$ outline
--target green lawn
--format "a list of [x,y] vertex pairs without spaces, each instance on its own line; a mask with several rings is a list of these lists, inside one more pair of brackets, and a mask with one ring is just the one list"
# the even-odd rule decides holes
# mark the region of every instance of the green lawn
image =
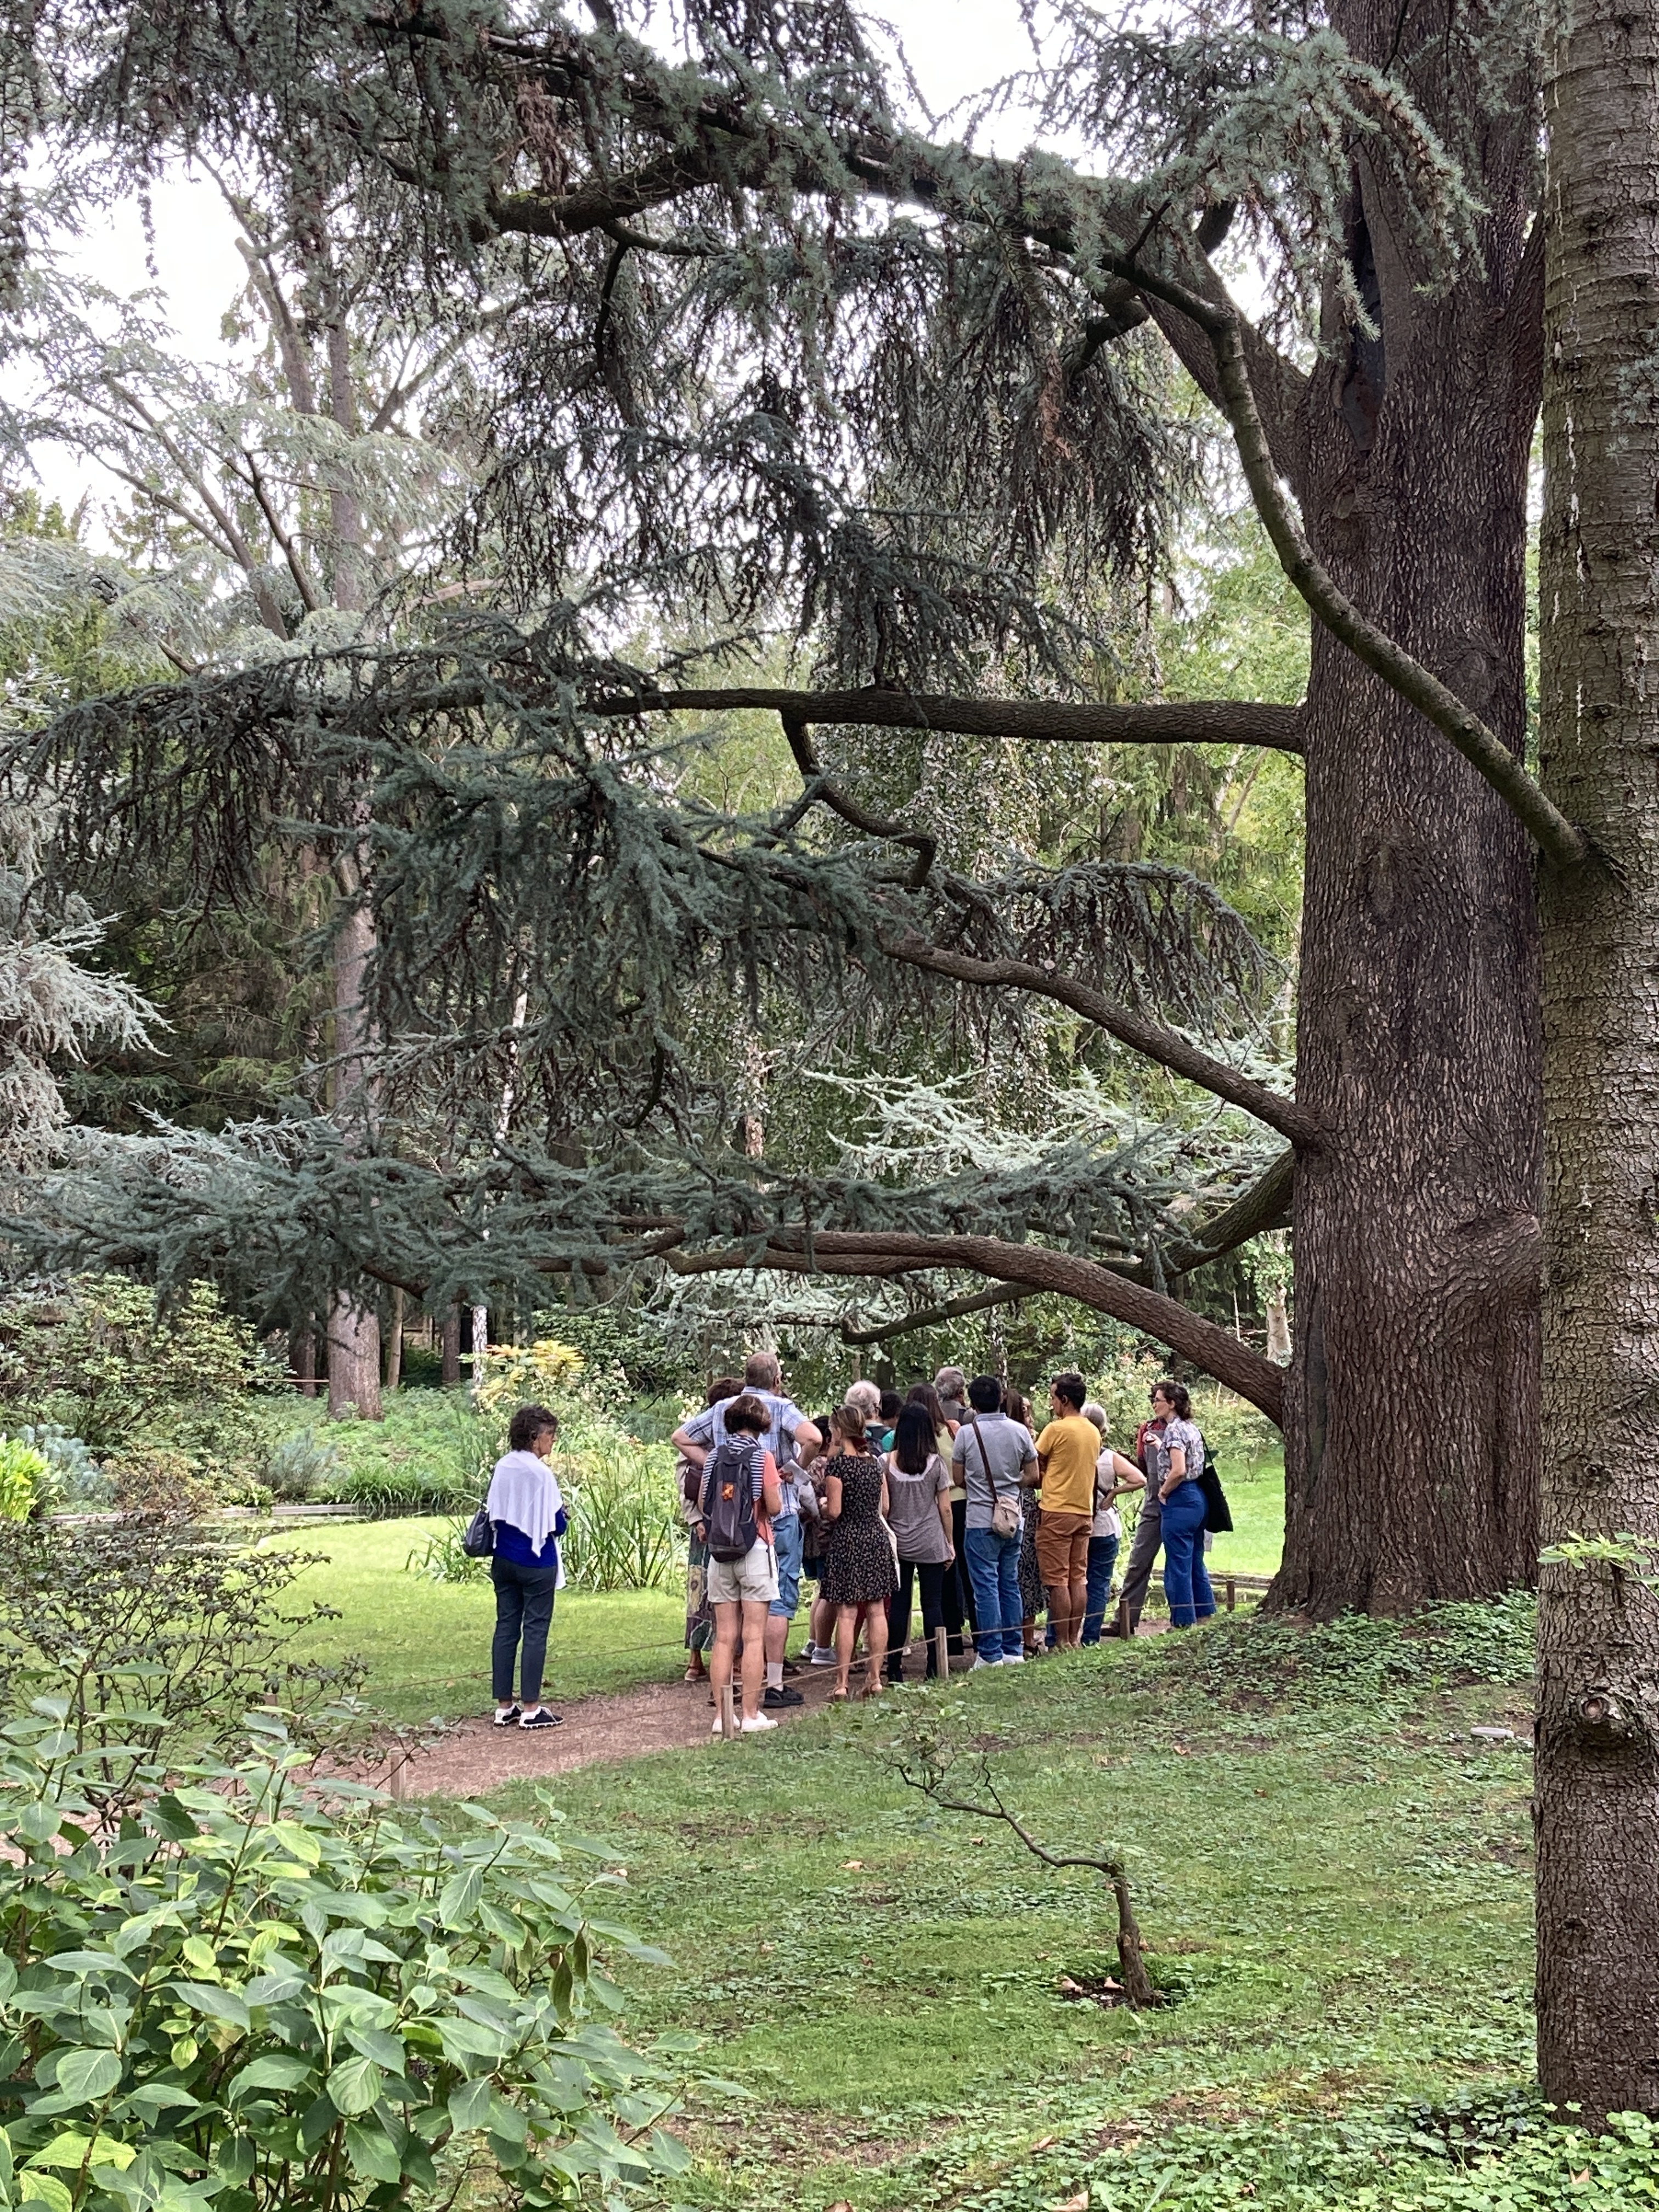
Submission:
[[[1467,1734],[1474,1721],[1520,1720],[1528,1626],[1521,1607],[1459,1634],[1492,1681],[1455,1688],[1462,1662],[1370,1624],[1323,1633],[1327,1672],[1285,1695],[1273,1655],[1299,1632],[1252,1620],[1058,1660],[888,1700],[879,1710],[814,1718],[768,1740],[667,1754],[561,1778],[557,1802],[579,1830],[607,1838],[629,1879],[617,1914],[668,1950],[671,1968],[625,1967],[626,2030],[699,2029],[713,2069],[746,2085],[752,2104],[708,2099],[690,2130],[702,2164],[679,2201],[740,2206],[1050,2212],[1083,2191],[1111,2212],[1186,2212],[1249,2202],[1260,2211],[1425,2201],[1360,2194],[1389,2160],[1412,2160],[1413,2101],[1516,2095],[1530,2057],[1529,1761],[1519,1747],[1484,1748]],[[1109,1898],[1093,1875],[1047,1872],[994,1825],[935,1810],[894,1778],[883,1757],[905,1711],[937,1715],[947,1703],[961,1740],[988,1751],[1013,1804],[1053,1841],[1085,1849],[1106,1838],[1127,1850],[1167,2009],[1139,2015],[1063,2001],[1057,1978],[1109,1971]],[[1404,1680],[1392,1680],[1377,1655],[1403,1655]]]
[[[448,1525],[439,1520],[412,1519],[328,1526],[267,1537],[265,1542],[326,1554],[327,1563],[307,1569],[294,1586],[297,1597],[326,1602],[343,1616],[310,1631],[301,1648],[333,1657],[350,1651],[368,1661],[368,1698],[400,1721],[416,1723],[434,1716],[452,1718],[484,1711],[489,1705],[489,1647],[494,1620],[494,1591],[487,1578],[461,1586],[437,1584],[404,1568],[410,1553],[422,1552],[428,1534]],[[672,1678],[683,1670],[684,1598],[679,1590],[595,1595],[567,1588],[557,1598],[550,1644],[550,1682],[553,1694],[568,1698]]]

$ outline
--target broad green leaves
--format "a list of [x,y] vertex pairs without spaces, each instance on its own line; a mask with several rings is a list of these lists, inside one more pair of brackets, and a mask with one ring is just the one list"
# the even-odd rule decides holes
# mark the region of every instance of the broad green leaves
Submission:
[[[439,2185],[434,2155],[465,2136],[496,2163],[507,2190],[536,2212],[564,2202],[577,2174],[616,2186],[677,2170],[684,2154],[656,2126],[674,2107],[669,2079],[589,2016],[607,1990],[592,1960],[594,1934],[547,1871],[560,1856],[543,1828],[510,1826],[477,1808],[467,1834],[452,1841],[429,1820],[399,1827],[370,1799],[326,1815],[293,1784],[294,1750],[264,1746],[235,1772],[240,1794],[228,1793],[222,1771],[137,1797],[116,1840],[82,1826],[56,1713],[0,1728],[0,2069],[19,2081],[22,2107],[0,2132],[0,2212],[382,2212]],[[601,1940],[635,1948],[620,1929]]]

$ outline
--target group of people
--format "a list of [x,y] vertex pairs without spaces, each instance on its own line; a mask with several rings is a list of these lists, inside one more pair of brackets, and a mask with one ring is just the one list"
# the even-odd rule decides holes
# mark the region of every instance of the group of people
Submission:
[[[927,1675],[936,1673],[939,1629],[955,1656],[972,1636],[975,1668],[1021,1663],[1043,1649],[1069,1650],[1135,1627],[1160,1547],[1172,1626],[1186,1628],[1215,1611],[1203,1555],[1205,1445],[1183,1385],[1161,1380],[1128,1456],[1106,1438],[1107,1416],[1075,1372],[1052,1377],[1047,1419],[1038,1427],[1026,1399],[997,1378],[946,1367],[902,1397],[861,1380],[835,1410],[810,1418],[786,1393],[776,1354],[754,1352],[742,1377],[720,1377],[674,1436],[688,1534],[687,1680],[709,1682],[721,1732],[720,1695],[740,1666],[742,1732],[775,1728],[774,1711],[803,1702],[787,1680],[786,1648],[806,1578],[816,1582],[805,1662],[837,1670],[832,1698],[847,1698],[860,1635],[866,1655],[862,1696],[902,1680],[915,1598],[920,1597]],[[1133,1492],[1143,1498],[1116,1620],[1106,1620],[1122,1531],[1117,1500]],[[1039,1643],[1036,1616],[1047,1607],[1047,1631]]]

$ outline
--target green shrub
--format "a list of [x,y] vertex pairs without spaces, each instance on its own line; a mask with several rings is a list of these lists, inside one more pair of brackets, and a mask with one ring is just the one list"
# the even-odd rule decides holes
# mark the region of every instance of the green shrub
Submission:
[[297,1753],[276,1732],[252,1755],[172,1790],[147,1778],[117,1834],[97,1820],[70,1733],[46,1717],[12,1723],[0,1736],[0,2033],[8,2037],[0,2187],[54,2212],[166,2212],[211,2205],[219,2212],[383,2212],[417,2197],[485,2191],[526,2212],[548,2212],[686,2167],[687,2154],[659,2124],[675,2107],[666,2044],[649,2057],[629,2050],[595,2015],[619,2001],[595,1963],[596,1943],[655,1959],[623,1929],[589,1920],[547,1827],[558,1815],[514,1826],[471,1806],[471,1832],[453,1839],[430,1819],[400,1826],[365,1792],[330,1814],[297,1782]]
[[100,1452],[125,1443],[154,1423],[191,1408],[222,1418],[222,1408],[254,1392],[280,1389],[285,1381],[281,1364],[258,1346],[248,1326],[222,1310],[217,1291],[209,1283],[192,1283],[170,1306],[159,1306],[153,1290],[123,1275],[77,1279],[60,1291],[15,1291],[0,1307],[0,1396],[15,1406],[21,1419],[57,1423]]
[[20,1439],[40,1453],[46,1464],[46,1473],[37,1485],[33,1510],[38,1515],[62,1512],[88,1512],[105,1510],[114,1502],[116,1486],[82,1439],[70,1434],[57,1424],[25,1425],[19,1432]]
[[562,1448],[556,1465],[570,1516],[562,1555],[568,1579],[594,1592],[667,1587],[682,1568],[684,1534],[673,1477],[675,1455],[666,1445],[642,1445],[617,1429],[590,1425],[577,1429],[570,1453]]
[[355,1659],[331,1667],[292,1656],[294,1638],[336,1613],[325,1605],[289,1603],[291,1583],[315,1559],[285,1548],[253,1549],[224,1539],[184,1518],[153,1516],[80,1526],[0,1523],[0,1702],[15,1712],[42,1697],[58,1700],[67,1715],[65,1729],[77,1749],[137,1744],[159,1760],[234,1739],[250,1705],[282,1710],[293,1733],[312,1745],[339,1741],[356,1723],[349,1701],[361,1686],[363,1669]]
[[337,1485],[346,1474],[345,1463],[334,1446],[319,1437],[314,1428],[307,1427],[289,1433],[276,1443],[265,1459],[264,1480],[274,1498],[292,1502],[304,1500],[330,1485]]
[[462,1540],[468,1522],[459,1518],[449,1522],[443,1530],[429,1534],[422,1547],[411,1549],[405,1560],[405,1571],[417,1573],[440,1585],[452,1585],[482,1581],[488,1577],[488,1560],[466,1553]]
[[0,1521],[23,1521],[29,1517],[41,1492],[49,1486],[51,1471],[43,1454],[27,1441],[0,1437]]

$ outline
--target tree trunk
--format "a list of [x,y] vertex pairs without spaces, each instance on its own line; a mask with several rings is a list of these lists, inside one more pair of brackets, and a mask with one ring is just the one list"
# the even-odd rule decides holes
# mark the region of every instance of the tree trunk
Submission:
[[441,1382],[445,1389],[458,1388],[461,1379],[460,1359],[460,1316],[459,1307],[451,1306],[445,1316],[441,1327]]
[[[1299,1158],[1295,1200],[1296,1340],[1286,1395],[1286,1547],[1273,1601],[1329,1614],[1346,1607],[1395,1613],[1428,1599],[1481,1597],[1531,1577],[1539,1426],[1537,1230],[1540,1141],[1535,911],[1528,845],[1507,809],[1433,730],[1316,624],[1306,718],[1307,855],[1298,1023],[1297,1099],[1331,1133]],[[1518,752],[1525,741],[1523,506],[1537,377],[1536,293],[1521,272],[1530,193],[1523,104],[1485,131],[1483,252],[1438,301],[1413,290],[1388,195],[1363,173],[1353,195],[1351,260],[1381,335],[1340,334],[1315,367],[1305,406],[1305,464],[1297,489],[1314,548],[1360,607],[1479,710]],[[1355,50],[1380,60],[1400,34],[1397,0],[1337,11]],[[1443,103],[1474,118],[1477,88],[1450,70]]]
[[289,1332],[289,1363],[290,1373],[295,1376],[299,1394],[313,1399],[317,1395],[316,1346],[313,1320],[308,1316],[304,1327]]
[[[1545,504],[1540,543],[1543,778],[1551,796],[1592,838],[1598,857],[1569,875],[1547,878],[1543,899],[1546,1128],[1543,1541],[1566,1549],[1540,1574],[1536,1767],[1539,2075],[1549,2099],[1578,2104],[1593,2123],[1618,2110],[1659,2111],[1659,1599],[1641,1576],[1659,1548],[1659,1202],[1654,1152],[1659,1118],[1659,691],[1650,669],[1659,547],[1659,414],[1653,398],[1653,331],[1659,319],[1659,26],[1652,9],[1580,0],[1547,27],[1545,110],[1549,141]],[[1595,1540],[1603,1556],[1573,1555],[1572,1539]]]
[[386,1348],[385,1371],[385,1387],[389,1391],[395,1391],[400,1385],[404,1331],[404,1293],[401,1288],[394,1288],[392,1296],[392,1322]]
[[[335,1013],[333,1101],[334,1115],[349,1133],[362,1134],[369,1103],[369,1081],[364,1060],[368,1028],[364,1003],[366,973],[374,944],[373,919],[365,908],[353,905],[337,926],[334,945]],[[334,1418],[349,1403],[362,1419],[381,1419],[380,1325],[377,1313],[343,1287],[335,1292],[328,1328],[329,1403]],[[355,871],[349,863],[344,866],[355,890]]]
[[336,1291],[329,1322],[328,1351],[329,1407],[331,1418],[341,1418],[349,1407],[361,1419],[382,1419],[380,1375],[380,1334],[378,1314],[355,1303],[349,1291]]

